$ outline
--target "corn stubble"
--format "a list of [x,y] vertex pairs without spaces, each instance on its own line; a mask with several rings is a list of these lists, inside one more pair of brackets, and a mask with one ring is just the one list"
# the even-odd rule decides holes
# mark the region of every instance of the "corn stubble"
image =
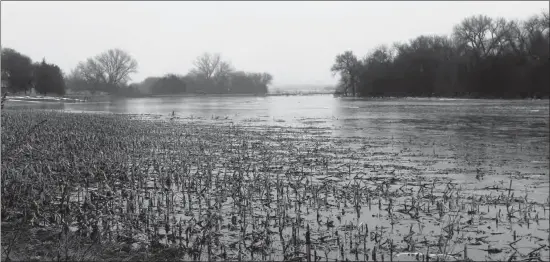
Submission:
[[[412,148],[424,142],[411,140],[397,141],[392,138],[333,138],[321,130],[271,126],[256,127],[223,123],[187,121],[146,121],[125,116],[2,110],[2,224],[27,229],[52,229],[59,236],[52,241],[52,251],[36,259],[75,260],[93,246],[121,246],[126,255],[143,254],[138,259],[152,259],[160,252],[171,253],[170,260],[276,260],[333,261],[338,260],[395,261],[511,260],[540,261],[549,259],[548,238],[540,237],[548,234],[548,203],[537,203],[513,188],[511,179],[508,186],[497,186],[489,193],[469,190],[450,177],[424,176],[425,167],[399,165],[398,161],[405,153],[380,149],[393,147],[391,143],[402,143]],[[13,238],[2,230],[2,259],[12,259],[16,247],[5,248]],[[69,252],[69,242],[82,241],[81,252]],[[109,254],[93,258],[110,260]],[[429,152],[424,156],[435,157],[435,153]],[[352,144],[363,146],[349,150]]]

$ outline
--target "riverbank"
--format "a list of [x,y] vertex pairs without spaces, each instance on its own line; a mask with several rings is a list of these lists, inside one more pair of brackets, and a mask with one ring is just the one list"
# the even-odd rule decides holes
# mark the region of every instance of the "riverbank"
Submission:
[[[332,138],[328,129],[257,126],[253,127],[221,121],[167,120],[151,121],[140,115],[84,114],[2,109],[2,247],[12,245],[9,257],[25,260],[38,257],[42,260],[67,259],[141,259],[220,260],[241,259],[245,260],[305,258],[308,249],[321,260],[368,259],[393,256],[395,261],[410,260],[410,253],[419,252],[450,259],[463,259],[465,249],[469,258],[476,260],[538,257],[548,260],[548,176],[547,165],[534,155],[527,160],[508,158],[508,154],[493,155],[503,150],[521,150],[517,148],[501,148],[476,142],[465,145],[451,144],[446,137],[428,136],[394,138],[391,134],[345,138]],[[494,153],[467,158],[468,163],[456,163],[461,168],[449,168],[451,162],[457,161],[456,155],[460,146],[468,147],[472,155],[483,148]],[[495,166],[526,165],[529,171],[503,173]],[[539,150],[540,143],[522,145],[522,151]],[[3,229],[14,229],[22,225],[27,226],[23,234]],[[482,167],[473,163],[481,159],[486,162]]]
[[419,99],[448,100],[548,100],[548,98],[510,98],[488,97],[466,96],[436,96],[426,97],[420,96],[416,97],[412,96],[383,96],[361,97],[354,97],[344,96],[341,94],[336,94],[320,92],[297,92],[293,93],[269,93],[264,95],[246,94],[188,94],[166,95],[138,95],[129,97],[125,96],[111,95],[87,95],[71,94],[63,96],[50,96],[28,95],[7,95],[7,101],[18,102],[59,102],[70,103],[93,102],[106,102],[118,99],[139,98],[188,97],[280,97],[289,96],[293,97],[302,96],[322,96],[331,95],[335,97],[365,100],[380,100],[403,99]]
[[23,95],[15,95],[11,96],[6,96],[7,101],[22,102],[26,101],[27,102],[84,102],[87,100],[75,97],[70,97],[48,96],[41,96],[35,95],[31,96],[27,95],[21,96]]

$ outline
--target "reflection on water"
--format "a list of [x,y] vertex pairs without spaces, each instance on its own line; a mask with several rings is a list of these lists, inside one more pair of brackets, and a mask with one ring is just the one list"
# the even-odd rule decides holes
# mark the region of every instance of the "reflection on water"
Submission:
[[[549,105],[547,100],[494,100],[406,98],[394,99],[370,99],[336,98],[330,95],[319,95],[315,96],[270,96],[266,97],[240,96],[229,97],[201,96],[194,97],[184,96],[170,96],[142,98],[115,99],[105,102],[70,103],[50,102],[10,102],[8,106],[63,110],[71,112],[103,112],[133,114],[157,114],[167,117],[173,112],[180,117],[202,117],[206,119],[217,117],[236,122],[251,119],[256,120],[250,124],[270,124],[294,126],[311,126],[331,129],[334,136],[345,137],[358,137],[373,136],[392,137],[396,139],[433,139],[438,140],[447,139],[449,143],[456,143],[460,145],[472,143],[492,145],[496,144],[507,145],[527,144],[548,147],[548,123]],[[487,154],[486,149],[478,148],[480,154]]]
[[313,125],[319,127],[342,127],[343,132],[338,135],[362,136],[366,132],[381,132],[398,136],[414,127],[419,134],[426,135],[438,130],[445,132],[478,129],[476,135],[491,136],[494,130],[517,132],[525,132],[527,137],[540,135],[540,130],[547,131],[549,107],[548,101],[508,100],[431,99],[368,99],[336,98],[329,95],[313,96],[226,97],[201,96],[195,97],[170,96],[143,98],[114,99],[107,102],[68,103],[56,102],[9,102],[9,106],[43,109],[65,110],[71,112],[102,112],[132,114],[156,114],[167,116],[174,112],[179,117],[201,117],[209,119],[213,116],[239,121],[247,119],[261,119],[263,123],[275,123],[289,125]]
[[[422,161],[416,156],[429,153],[437,155],[441,161],[436,167],[473,178],[477,169],[484,169],[495,174],[507,175],[516,172],[524,174],[544,174],[547,178],[549,163],[549,101],[511,100],[428,99],[405,98],[401,99],[370,99],[336,98],[326,95],[314,96],[228,97],[183,97],[173,96],[146,98],[117,99],[107,102],[74,103],[44,102],[9,102],[8,107],[20,107],[63,110],[71,112],[103,112],[133,114],[157,114],[168,118],[173,111],[178,116],[184,118],[193,116],[208,119],[219,117],[225,121],[239,122],[254,119],[248,125],[278,125],[315,127],[326,128],[328,133],[335,137],[358,137],[372,141],[388,141],[388,149],[401,154],[392,161]],[[548,187],[548,180],[540,186]],[[422,145],[411,149],[411,144]]]

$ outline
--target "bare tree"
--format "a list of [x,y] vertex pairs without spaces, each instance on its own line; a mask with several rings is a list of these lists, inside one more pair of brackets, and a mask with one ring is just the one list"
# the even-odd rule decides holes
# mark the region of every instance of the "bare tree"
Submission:
[[[386,45],[382,45],[377,47],[364,58],[364,60],[366,64],[374,64],[372,63],[382,64],[386,65],[391,63],[395,57],[396,53],[396,52],[395,48],[390,48]],[[429,43],[425,43],[426,46]]]
[[131,57],[128,53],[120,49],[111,49],[101,54],[95,58],[98,63],[103,70],[109,84],[116,86],[123,84],[130,80],[129,75],[137,72],[138,64],[136,60]]
[[546,37],[550,37],[550,11],[548,10],[544,10],[541,15],[540,22],[541,20],[541,26],[546,33]]
[[130,75],[137,72],[138,65],[136,60],[131,57],[128,53],[120,49],[111,49],[98,55],[93,58],[89,58],[84,62],[79,63],[76,69],[76,74],[96,89],[106,89],[117,88],[127,83],[131,79]]
[[489,37],[485,40],[487,44],[486,43],[487,49],[485,55],[500,55],[504,50],[506,39],[507,34],[509,33],[510,27],[513,22],[509,22],[502,18],[494,19],[489,28]]
[[472,16],[465,19],[458,25],[454,27],[453,34],[457,42],[461,43],[467,47],[479,58],[483,57],[489,53],[489,45],[492,44],[487,45],[487,37],[492,27],[493,19],[487,16],[481,15],[476,16]]
[[352,51],[347,51],[342,54],[337,55],[335,60],[335,64],[331,68],[331,70],[334,75],[339,73],[341,78],[340,80],[343,86],[345,95],[347,95],[348,89],[352,88],[352,93],[355,97],[356,91],[356,86],[359,79],[358,71],[360,63],[357,58]]
[[221,55],[217,53],[213,54],[208,53],[204,53],[197,58],[193,63],[195,68],[190,71],[190,75],[198,81],[203,83],[203,88],[208,89],[212,89],[213,92],[229,92],[230,86],[230,76],[234,69],[232,65],[228,62],[222,60]]
[[225,80],[229,77],[230,73],[234,71],[234,69],[232,65],[228,62],[224,61],[220,61],[218,64],[218,65],[214,70],[213,74],[213,78],[216,80]]
[[521,55],[525,53],[527,49],[527,38],[524,32],[521,27],[521,21],[513,20],[508,22],[501,45],[504,50],[508,52],[512,53],[516,55]]
[[528,57],[538,60],[548,56],[548,47],[550,40],[550,22],[548,12],[548,10],[546,10],[539,15],[534,15],[524,21],[518,26],[516,35],[519,40],[518,42],[521,43],[522,50],[530,56]]
[[224,78],[228,76],[234,70],[230,63],[222,60],[221,55],[217,53],[213,54],[205,53],[195,59],[194,63],[195,69],[192,70],[192,74],[198,75],[202,75],[206,79],[220,78]]
[[267,73],[262,73],[261,76],[261,81],[262,85],[263,85],[267,86],[271,84],[273,80],[273,76],[271,74]]

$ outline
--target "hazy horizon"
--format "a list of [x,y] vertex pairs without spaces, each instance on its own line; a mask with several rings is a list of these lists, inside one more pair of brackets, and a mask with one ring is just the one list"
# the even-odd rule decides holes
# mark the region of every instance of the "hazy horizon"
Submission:
[[453,26],[466,17],[477,14],[514,19],[522,19],[548,8],[548,1],[486,2],[17,2],[1,2],[1,45],[19,51],[37,62],[43,58],[58,65],[67,74],[77,63],[111,48],[123,48],[139,62],[138,73],[132,76],[132,82],[139,82],[150,76],[159,76],[169,73],[186,74],[192,67],[193,60],[203,52],[218,52],[238,69],[247,71],[270,72],[274,77],[273,86],[279,87],[303,85],[314,86],[334,85],[338,79],[331,74],[330,69],[336,55],[350,49],[361,57],[374,47],[399,41],[405,41],[423,34],[450,34]]

